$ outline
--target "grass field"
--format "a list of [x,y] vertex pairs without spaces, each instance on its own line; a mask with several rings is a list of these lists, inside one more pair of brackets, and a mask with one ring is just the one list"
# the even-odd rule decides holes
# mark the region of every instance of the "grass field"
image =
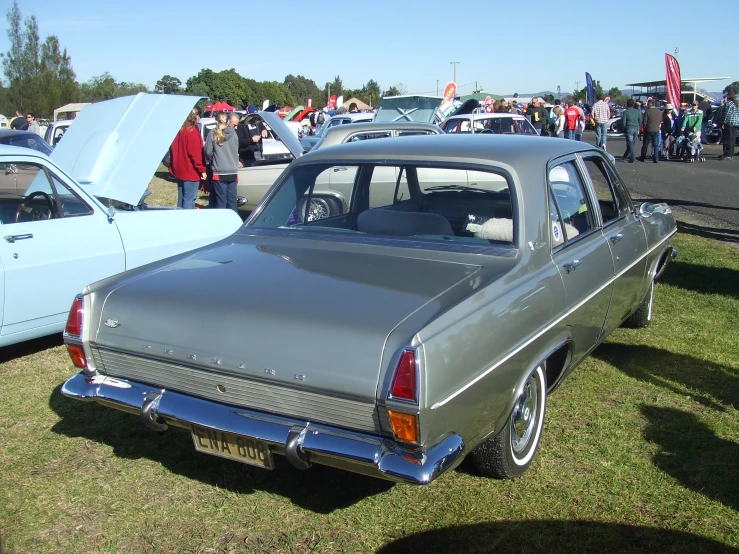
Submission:
[[[657,287],[654,325],[644,330],[620,329],[569,377],[560,390],[551,397],[540,451],[529,472],[516,482],[499,482],[477,477],[467,463],[425,488],[397,485],[317,466],[301,473],[277,456],[275,472],[267,472],[194,452],[190,436],[176,431],[159,436],[143,427],[137,417],[61,397],[58,386],[75,371],[58,337],[2,349],[0,357],[0,526],[7,554],[101,552],[161,553],[463,552],[739,552],[739,344],[739,253],[716,242],[681,232],[676,241],[680,254]],[[176,185],[163,181],[156,197],[172,192]]]

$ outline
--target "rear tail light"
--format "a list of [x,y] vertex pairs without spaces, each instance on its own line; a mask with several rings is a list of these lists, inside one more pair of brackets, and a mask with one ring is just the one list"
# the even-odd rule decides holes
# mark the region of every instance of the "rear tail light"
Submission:
[[[71,339],[78,342],[81,336],[83,327],[84,307],[84,301],[82,296],[78,294],[75,298],[69,313],[67,324],[65,328],[65,339]],[[75,343],[67,343],[67,348],[74,365],[79,368],[86,369],[87,365],[86,356],[82,345]]]
[[405,349],[401,355],[394,373],[390,389],[390,398],[394,400],[403,400],[418,403],[418,376],[416,355],[416,351],[411,349]]
[[78,337],[81,336],[83,321],[84,301],[82,295],[76,295],[69,313],[67,324],[65,330],[65,334]]
[[419,435],[418,428],[418,416],[414,414],[411,414],[389,410],[388,413],[394,435],[398,439],[409,442],[414,444],[418,444]]

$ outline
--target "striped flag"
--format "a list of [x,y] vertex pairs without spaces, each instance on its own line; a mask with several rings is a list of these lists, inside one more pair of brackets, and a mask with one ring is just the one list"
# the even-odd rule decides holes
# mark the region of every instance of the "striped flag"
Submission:
[[665,54],[666,72],[666,90],[667,102],[678,108],[681,103],[681,78],[680,69],[677,59],[668,54]]

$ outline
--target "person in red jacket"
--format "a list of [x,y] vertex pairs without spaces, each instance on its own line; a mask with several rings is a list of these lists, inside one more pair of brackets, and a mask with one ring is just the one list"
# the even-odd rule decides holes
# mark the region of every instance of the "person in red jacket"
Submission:
[[169,172],[177,180],[178,188],[178,200],[177,207],[185,209],[194,209],[196,197],[200,180],[206,180],[206,169],[203,156],[203,140],[198,125],[201,113],[199,108],[195,106],[175,138],[171,146],[171,158]]
[[579,129],[580,123],[582,120],[582,113],[578,108],[574,106],[574,102],[570,100],[567,103],[568,108],[564,111],[565,121],[565,138],[572,139],[574,140]]

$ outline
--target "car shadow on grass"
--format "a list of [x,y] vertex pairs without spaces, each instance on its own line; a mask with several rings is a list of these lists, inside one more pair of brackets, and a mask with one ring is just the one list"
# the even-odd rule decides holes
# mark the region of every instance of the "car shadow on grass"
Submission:
[[683,289],[705,294],[716,294],[739,299],[739,271],[723,267],[714,267],[673,260],[659,280],[662,283]]
[[[739,242],[739,231],[733,229],[722,227],[712,227],[687,223],[680,221],[678,224],[678,229],[680,233],[698,236],[705,238],[714,239],[725,242]],[[726,208],[729,209],[738,209],[736,208]]]
[[739,443],[717,437],[715,432],[695,415],[678,409],[644,405],[639,408],[648,421],[644,434],[646,440],[660,447],[661,451],[652,460],[657,467],[680,482],[683,486],[720,502],[730,508],[739,511],[739,482],[736,477],[737,462],[739,458]]
[[739,374],[733,368],[683,354],[678,354],[662,349],[644,345],[623,344],[614,342],[608,342],[599,346],[592,354],[595,358],[607,362],[626,374],[636,379],[660,386],[674,393],[682,396],[689,395],[695,400],[705,406],[724,412],[729,405],[739,409]]
[[241,494],[250,494],[259,490],[289,498],[294,504],[317,513],[327,513],[350,506],[363,499],[389,490],[394,483],[318,465],[304,471],[297,470],[282,456],[274,455],[275,469],[270,471],[196,452],[190,434],[173,429],[164,433],[155,433],[144,426],[135,415],[127,414],[92,403],[84,403],[63,397],[58,386],[50,395],[49,406],[61,419],[52,428],[52,432],[71,437],[80,437],[110,446],[117,457],[132,459],[144,458],[158,462],[173,472],[204,483]]
[[562,553],[571,554],[612,552],[693,554],[697,552],[726,553],[736,554],[739,550],[711,539],[680,531],[637,526],[586,521],[526,520],[513,520],[440,528],[399,538],[379,549],[376,554],[405,554],[437,552],[452,552],[456,554],[483,553],[487,554],[538,553]]

